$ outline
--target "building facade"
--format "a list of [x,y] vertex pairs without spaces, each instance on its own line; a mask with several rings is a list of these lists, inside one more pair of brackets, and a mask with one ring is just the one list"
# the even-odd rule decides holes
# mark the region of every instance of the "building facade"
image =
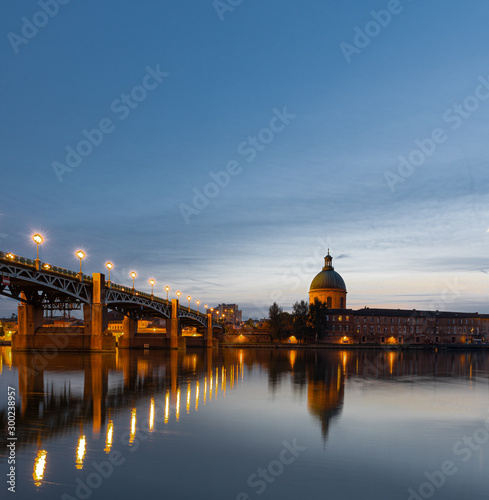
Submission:
[[328,252],[323,269],[313,280],[310,287],[309,296],[310,303],[313,303],[316,299],[326,304],[328,310],[326,332],[318,341],[327,343],[360,344],[477,344],[489,342],[489,314],[434,311],[368,308],[356,310],[346,308],[346,286],[340,275],[334,271],[331,257]]
[[214,309],[219,312],[218,317],[226,323],[230,323],[235,326],[239,326],[242,321],[242,312],[239,308],[237,304],[220,304]]

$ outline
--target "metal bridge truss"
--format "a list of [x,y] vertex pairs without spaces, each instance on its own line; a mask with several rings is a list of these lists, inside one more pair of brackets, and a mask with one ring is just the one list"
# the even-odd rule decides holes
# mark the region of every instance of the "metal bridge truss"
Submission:
[[[65,277],[61,275],[47,272],[39,272],[34,269],[13,263],[6,263],[0,262],[0,271],[2,274],[2,283],[0,283],[0,294],[22,302],[38,305],[51,301],[54,302],[77,303],[91,303],[92,297],[92,285],[88,283],[77,281],[72,278]],[[3,277],[7,276],[11,283],[5,285]]]

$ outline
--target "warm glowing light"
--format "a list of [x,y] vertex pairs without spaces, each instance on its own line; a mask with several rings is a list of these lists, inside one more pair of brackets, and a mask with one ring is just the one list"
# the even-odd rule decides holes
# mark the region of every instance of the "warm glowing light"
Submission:
[[169,419],[170,405],[170,394],[168,390],[165,397],[165,403],[164,418],[164,422],[165,424],[168,423]]
[[207,388],[207,377],[205,377],[204,380],[204,405],[206,404]]
[[114,425],[112,420],[109,420],[107,427],[106,440],[105,446],[104,450],[107,454],[110,453],[113,441],[113,435]]
[[166,286],[165,289],[166,292],[169,292],[170,291],[170,287],[168,286]]
[[134,280],[137,276],[137,273],[133,271],[133,272],[130,273],[130,275]]
[[195,405],[195,410],[197,413],[198,409],[199,398],[200,388],[199,381],[197,381],[196,384],[196,388]]
[[204,308],[207,310],[208,309],[208,305],[206,304],[204,304]]
[[150,404],[149,423],[149,430],[151,433],[154,429],[155,408],[155,402],[154,398],[151,398]]
[[176,410],[175,408],[176,418],[177,422],[179,420],[180,412],[180,400],[181,392],[179,387],[177,390],[177,391]]
[[50,265],[49,264],[45,264],[43,265],[44,269],[49,270],[50,269]]
[[210,373],[209,380],[210,385],[209,396],[209,401],[213,400],[212,399],[213,389],[213,380],[212,373]]
[[35,460],[33,475],[34,482],[35,486],[39,487],[42,483],[42,480],[44,476],[46,464],[47,450],[39,450],[37,456]]
[[186,407],[187,414],[188,414],[190,409],[191,391],[191,385],[189,381],[187,388],[187,392]]
[[291,350],[289,354],[290,364],[292,370],[294,367],[297,355],[297,351],[295,350]]
[[130,434],[129,443],[130,447],[133,443],[136,435],[137,413],[137,410],[134,408],[131,413],[131,417]]
[[217,399],[218,390],[219,386],[219,378],[218,367],[216,367],[216,372],[215,379],[216,377],[215,384],[215,399]]
[[180,297],[181,293],[180,291],[177,291],[176,294],[178,298]]
[[106,265],[107,269],[110,270],[113,268],[113,264],[111,262],[107,262]]
[[32,236],[34,237],[33,238],[34,242],[38,245],[42,243],[43,242],[43,238],[40,234],[36,234]]
[[14,254],[10,253],[8,253],[7,252],[6,257],[10,259],[14,259],[15,255],[14,257]]
[[79,438],[76,453],[76,467],[77,469],[81,469],[83,468],[83,464],[86,452],[86,439],[85,435],[81,435]]
[[80,250],[76,252],[76,256],[80,259],[86,258],[85,257],[85,253],[81,250]]

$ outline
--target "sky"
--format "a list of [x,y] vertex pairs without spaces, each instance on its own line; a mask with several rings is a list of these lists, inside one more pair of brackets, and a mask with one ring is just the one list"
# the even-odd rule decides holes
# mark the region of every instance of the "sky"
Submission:
[[[126,1],[6,0],[0,22],[1,63],[0,130],[2,184],[0,214],[0,250],[35,259],[34,232],[44,235],[39,257],[44,262],[76,271],[79,265],[75,250],[85,250],[84,273],[104,272],[107,260],[113,262],[112,281],[130,285],[129,272],[137,271],[136,288],[150,292],[149,278],[156,279],[155,293],[165,297],[165,285],[210,305],[238,303],[245,317],[264,318],[272,301],[289,311],[295,301],[306,299],[310,283],[323,266],[328,247],[348,289],[347,307],[384,307],[430,309],[488,313],[489,161],[489,6],[479,0],[424,2],[417,0],[164,0]],[[0,299],[0,316],[15,312],[17,304],[9,298]]]

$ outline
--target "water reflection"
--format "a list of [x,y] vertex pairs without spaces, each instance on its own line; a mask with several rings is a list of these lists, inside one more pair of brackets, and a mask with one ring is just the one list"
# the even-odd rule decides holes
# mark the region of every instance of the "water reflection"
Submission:
[[[236,349],[190,352],[136,352],[122,351],[115,354],[59,354],[53,359],[48,360],[34,354],[14,352],[4,348],[1,353],[1,367],[17,371],[19,414],[17,421],[18,451],[30,446],[34,451],[32,467],[32,482],[37,487],[43,487],[49,448],[47,442],[63,435],[74,436],[71,449],[76,451],[71,466],[83,470],[88,447],[109,454],[112,450],[115,432],[128,433],[130,446],[137,444],[138,424],[153,434],[171,421],[178,423],[191,413],[205,413],[199,405],[220,404],[228,391],[236,391],[246,384],[246,378],[257,371],[266,374],[269,394],[276,394],[284,384],[290,384],[294,394],[305,396],[307,411],[313,416],[324,443],[328,438],[334,421],[340,418],[348,401],[348,387],[361,395],[375,382],[407,384],[429,380],[456,379],[474,381],[483,376],[486,381],[489,367],[487,354],[478,352],[430,352],[367,350],[358,351],[334,350]],[[125,413],[125,423],[116,422],[112,415]],[[1,424],[6,425],[6,412],[4,407],[0,412]],[[96,437],[102,432],[100,444]]]

